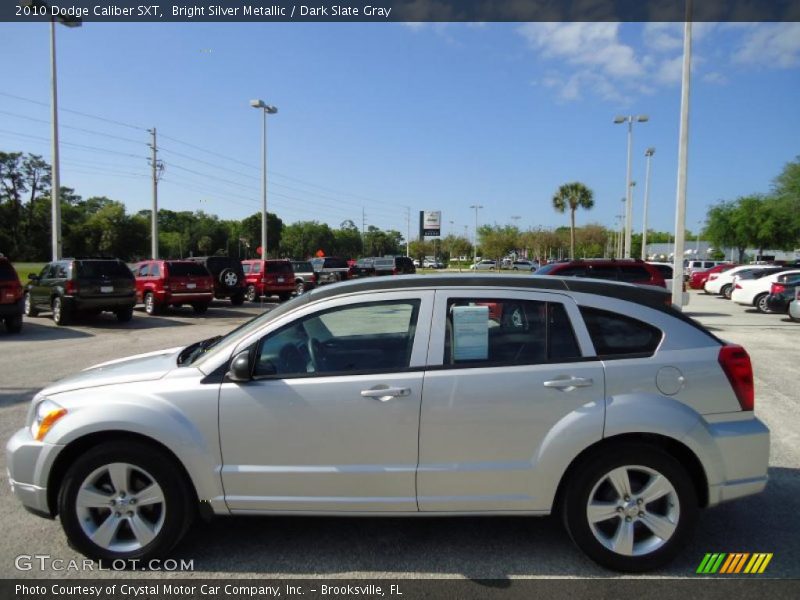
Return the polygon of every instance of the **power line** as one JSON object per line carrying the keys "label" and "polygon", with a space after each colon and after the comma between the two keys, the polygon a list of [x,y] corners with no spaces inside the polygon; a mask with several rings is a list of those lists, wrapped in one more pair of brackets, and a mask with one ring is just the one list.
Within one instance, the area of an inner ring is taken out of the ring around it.
{"label": "power line", "polygon": [[[91,114],[65,108],[59,106],[59,111],[67,112],[89,118],[141,131],[146,131],[147,128],[142,127],[116,120]],[[50,107],[50,103],[36,100],[5,92],[0,91],[0,95],[12,98],[47,107]]]}
{"label": "power line", "polygon": [[[115,154],[129,157],[145,159],[145,157],[138,155],[116,151],[110,149],[61,141],[60,144],[79,148],[89,149],[105,153]],[[47,142],[51,141],[47,138],[1,129],[0,129],[0,132],[10,135],[18,136],[18,137],[30,139]]]}
{"label": "power line", "polygon": [[[97,131],[63,124],[59,124],[60,128],[70,129],[96,135],[133,143],[140,144],[145,143],[142,141]],[[50,124],[50,120],[40,119],[7,111],[0,110],[0,113],[9,115],[11,116],[41,123]]]}

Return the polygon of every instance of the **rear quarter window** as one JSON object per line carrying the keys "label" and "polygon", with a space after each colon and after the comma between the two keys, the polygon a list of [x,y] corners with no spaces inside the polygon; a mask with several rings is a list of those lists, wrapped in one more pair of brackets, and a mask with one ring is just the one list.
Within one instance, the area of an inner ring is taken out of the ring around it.
{"label": "rear quarter window", "polygon": [[596,351],[598,358],[618,358],[652,356],[655,352],[663,337],[663,333],[659,329],[641,321],[616,313],[588,307],[580,307],[580,311],[586,325]]}

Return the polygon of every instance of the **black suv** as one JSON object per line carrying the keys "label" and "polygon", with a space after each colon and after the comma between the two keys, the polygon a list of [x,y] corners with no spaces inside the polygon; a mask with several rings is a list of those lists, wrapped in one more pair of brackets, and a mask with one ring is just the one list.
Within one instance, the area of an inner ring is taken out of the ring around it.
{"label": "black suv", "polygon": [[376,276],[389,275],[416,274],[416,268],[413,263],[413,260],[407,257],[400,256],[394,257],[375,258],[373,263],[374,267],[374,273]]}
{"label": "black suv", "polygon": [[103,311],[114,312],[120,322],[126,322],[131,319],[135,302],[135,280],[133,274],[123,261],[117,259],[71,258],[48,263],[42,270],[39,275],[31,274],[25,291],[24,308],[26,316],[33,317],[40,311],[51,311],[54,322],[58,325],[66,325],[76,313],[97,314]]}
{"label": "black suv", "polygon": [[242,305],[245,300],[246,285],[244,272],[240,260],[226,256],[211,256],[207,257],[191,257],[187,259],[203,264],[211,274],[214,282],[214,297],[220,299],[228,297],[234,306]]}

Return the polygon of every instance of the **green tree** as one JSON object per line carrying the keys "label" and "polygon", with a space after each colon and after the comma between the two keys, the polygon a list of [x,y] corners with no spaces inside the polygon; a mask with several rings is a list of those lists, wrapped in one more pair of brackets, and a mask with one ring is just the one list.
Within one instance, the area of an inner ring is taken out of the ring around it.
{"label": "green tree", "polygon": [[333,230],[335,245],[335,253],[340,256],[348,258],[355,258],[361,256],[363,245],[360,231],[352,220],[347,220],[340,224],[340,228]]}
{"label": "green tree", "polygon": [[334,233],[327,224],[314,221],[300,221],[289,225],[284,228],[280,249],[281,255],[289,257],[303,259],[313,256],[320,250],[326,255],[335,255],[336,242]]}
{"label": "green tree", "polygon": [[497,262],[497,268],[499,268],[501,259],[509,253],[519,247],[520,237],[519,228],[509,225],[486,225],[479,227],[478,232],[479,243],[483,257],[494,258]]}
{"label": "green tree", "polygon": [[582,208],[587,210],[592,208],[594,204],[592,190],[580,182],[572,182],[559,187],[552,199],[554,209],[561,213],[570,210],[570,257],[575,258],[575,213],[578,208]]}
{"label": "green tree", "polygon": [[375,256],[396,255],[405,254],[404,243],[404,238],[400,232],[393,230],[384,231],[372,225],[370,225],[364,235],[364,256]]}

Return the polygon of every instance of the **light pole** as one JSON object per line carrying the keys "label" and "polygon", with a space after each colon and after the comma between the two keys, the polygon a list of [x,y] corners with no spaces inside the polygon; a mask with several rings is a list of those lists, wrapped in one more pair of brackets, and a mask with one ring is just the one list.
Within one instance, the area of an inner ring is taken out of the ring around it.
{"label": "light pole", "polygon": [[[52,261],[59,260],[62,254],[61,217],[60,196],[60,172],[58,126],[57,83],[56,43],[55,25],[57,20],[62,24],[68,27],[78,27],[83,23],[79,18],[71,17],[52,17],[50,23],[51,85],[51,99],[52,150],[51,201],[52,225],[51,233]],[[47,4],[43,2],[31,1],[27,5],[47,8]]]}
{"label": "light pole", "polygon": [[632,218],[633,215],[631,191],[632,131],[634,121],[642,123],[648,121],[649,117],[645,115],[630,116],[616,116],[613,122],[616,124],[628,123],[627,148],[626,190],[625,232],[624,241],[624,252],[625,258],[630,258],[631,252]]}
{"label": "light pole", "polygon": [[698,229],[696,239],[695,256],[698,257],[699,253],[699,245],[701,229],[703,222],[704,221],[700,220],[696,223],[698,223]]}
{"label": "light pole", "polygon": [[642,243],[642,248],[641,257],[643,261],[647,260],[647,255],[646,246],[647,242],[648,212],[649,190],[650,178],[651,160],[656,148],[650,147],[645,151],[646,163],[646,173],[643,206],[643,220]]}
{"label": "light pole", "polygon": [[267,115],[271,114],[275,114],[279,111],[275,106],[269,105],[259,99],[250,101],[250,105],[255,108],[262,110],[263,118],[262,149],[262,211],[261,234],[261,258],[267,258],[267,159]]}
{"label": "light pole", "polygon": [[470,205],[470,208],[475,210],[475,225],[473,253],[473,262],[477,264],[477,252],[478,220],[478,211],[484,207],[478,204],[473,204],[475,205]]}

